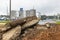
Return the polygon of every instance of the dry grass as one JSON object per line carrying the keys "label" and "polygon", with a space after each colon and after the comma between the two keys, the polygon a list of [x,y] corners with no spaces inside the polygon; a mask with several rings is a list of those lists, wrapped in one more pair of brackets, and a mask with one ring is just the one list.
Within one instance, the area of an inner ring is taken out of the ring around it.
{"label": "dry grass", "polygon": [[3,26],[7,23],[0,23],[0,28],[5,27]]}

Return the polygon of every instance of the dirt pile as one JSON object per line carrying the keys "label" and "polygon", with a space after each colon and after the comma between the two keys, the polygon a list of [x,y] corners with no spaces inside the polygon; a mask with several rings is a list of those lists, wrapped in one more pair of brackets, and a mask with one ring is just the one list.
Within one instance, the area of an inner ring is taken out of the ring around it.
{"label": "dirt pile", "polygon": [[60,40],[60,25],[55,25],[57,26],[54,26],[48,29],[44,30],[38,29],[34,29],[33,31],[29,32],[30,33],[25,36],[21,38],[23,39],[20,40]]}

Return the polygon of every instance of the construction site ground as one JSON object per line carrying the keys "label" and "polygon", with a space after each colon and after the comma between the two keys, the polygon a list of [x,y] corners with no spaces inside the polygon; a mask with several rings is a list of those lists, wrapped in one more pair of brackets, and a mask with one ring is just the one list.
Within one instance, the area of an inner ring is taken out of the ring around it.
{"label": "construction site ground", "polygon": [[37,23],[41,20],[40,19],[34,16],[35,17],[28,17],[14,21],[6,23],[7,24],[3,23],[0,23],[0,40],[60,40],[60,24],[50,23],[46,23],[45,25],[41,25]]}
{"label": "construction site ground", "polygon": [[[38,25],[37,24],[34,28],[30,28],[24,31],[26,32],[21,35],[23,36],[21,36],[17,39],[26,40],[60,40],[60,25],[56,24],[58,25],[50,25],[53,27],[49,28],[46,28],[46,26]],[[0,27],[4,25],[4,23],[2,23],[1,25],[0,23]]]}

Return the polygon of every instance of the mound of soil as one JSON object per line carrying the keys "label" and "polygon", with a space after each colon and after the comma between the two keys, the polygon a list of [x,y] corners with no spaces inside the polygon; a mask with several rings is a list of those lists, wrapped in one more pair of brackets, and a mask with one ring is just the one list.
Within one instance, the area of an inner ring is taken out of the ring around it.
{"label": "mound of soil", "polygon": [[28,34],[20,39],[23,40],[60,40],[60,25],[56,25],[55,27],[51,27],[51,28],[45,30],[41,30],[35,29],[34,30],[29,32],[30,33],[26,33]]}

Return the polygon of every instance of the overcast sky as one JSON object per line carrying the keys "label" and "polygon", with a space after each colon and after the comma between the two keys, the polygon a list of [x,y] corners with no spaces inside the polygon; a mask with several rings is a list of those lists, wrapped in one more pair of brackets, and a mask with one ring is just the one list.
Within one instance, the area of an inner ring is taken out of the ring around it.
{"label": "overcast sky", "polygon": [[[41,14],[52,15],[59,13],[60,13],[60,0],[12,0],[11,3],[12,1],[11,5],[12,3],[11,7],[12,5],[12,10],[19,10],[19,8],[24,8],[24,10],[28,10],[33,8],[34,7],[37,11],[38,13],[38,10]],[[9,0],[0,0],[0,15],[5,14],[7,14],[7,8],[9,8]]]}

